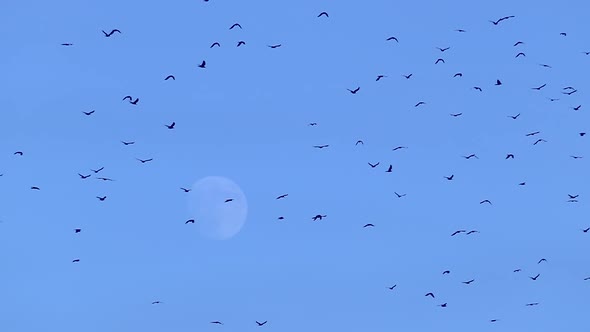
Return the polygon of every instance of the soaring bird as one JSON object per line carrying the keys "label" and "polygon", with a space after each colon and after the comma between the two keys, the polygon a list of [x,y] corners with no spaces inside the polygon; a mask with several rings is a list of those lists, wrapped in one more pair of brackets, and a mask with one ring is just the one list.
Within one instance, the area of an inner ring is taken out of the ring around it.
{"label": "soaring bird", "polygon": [[96,174],[97,173],[98,173],[104,169],[104,167],[101,167],[97,169],[96,170],[92,169],[90,170]]}
{"label": "soaring bird", "polygon": [[501,81],[497,79],[495,85],[497,86],[502,85],[502,82]]}
{"label": "soaring bird", "polygon": [[187,193],[191,191],[193,189],[189,189],[181,187],[180,189],[184,192]]}
{"label": "soaring bird", "polygon": [[388,77],[384,75],[378,75],[376,79],[376,81],[378,81],[383,78]]}
{"label": "soaring bird", "polygon": [[371,164],[369,161],[368,165],[372,168],[378,167],[377,166],[381,163],[377,162],[376,164]]}
{"label": "soaring bird", "polygon": [[189,224],[190,223],[194,224],[195,222],[195,220],[194,219],[190,219],[186,221],[185,224]]}
{"label": "soaring bird", "polygon": [[87,175],[83,175],[79,173],[77,174],[79,175],[81,179],[85,179],[91,176],[91,174]]}
{"label": "soaring bird", "polygon": [[220,43],[216,42],[212,43],[214,44],[211,44],[210,48],[216,47],[214,46],[220,47]]}
{"label": "soaring bird", "polygon": [[108,197],[106,196],[101,196],[103,197],[97,196],[95,197],[101,201],[103,201]]}
{"label": "soaring bird", "polygon": [[275,44],[273,45],[267,45],[269,48],[274,49],[278,48],[282,46],[282,44]]}
{"label": "soaring bird", "polygon": [[526,54],[522,52],[520,52],[514,57],[517,58],[520,56],[522,56],[526,57]]}
{"label": "soaring bird", "polygon": [[482,92],[482,88],[477,86],[474,86],[473,89],[477,90],[481,92]]}
{"label": "soaring bird", "polygon": [[223,325],[223,323],[219,321],[213,321],[209,323],[214,324]]}
{"label": "soaring bird", "polygon": [[139,161],[143,164],[147,162],[149,162],[153,160],[153,158],[145,159],[141,159],[137,158],[135,159]]}
{"label": "soaring bird", "polygon": [[527,303],[526,306],[535,306],[540,304],[537,302],[533,302],[535,303]]}
{"label": "soaring bird", "polygon": [[444,59],[440,58],[438,58],[435,62],[435,64],[438,64],[440,62],[445,63]]}
{"label": "soaring bird", "polygon": [[450,270],[446,270],[442,272],[443,275],[448,274],[450,274]]}
{"label": "soaring bird", "polygon": [[474,158],[479,159],[475,154],[471,154],[467,156],[463,156],[463,158],[468,159]]}
{"label": "soaring bird", "polygon": [[391,173],[392,171],[392,165],[390,164],[388,168],[385,172]]}
{"label": "soaring bird", "polygon": [[391,290],[392,290],[397,286],[395,283],[395,285],[388,287],[387,288]]}
{"label": "soaring bird", "polygon": [[455,74],[454,73],[453,77],[462,77],[463,75],[463,74],[459,72]]}
{"label": "soaring bird", "polygon": [[285,198],[289,195],[287,194],[283,194],[275,198],[278,200],[279,199]]}
{"label": "soaring bird", "polygon": [[451,48],[449,47],[443,48],[437,47],[436,48],[442,52],[446,51],[447,50]]}
{"label": "soaring bird", "polygon": [[512,154],[507,154],[505,158],[506,159],[511,159],[509,158],[514,159],[514,155]]}
{"label": "soaring bird", "polygon": [[539,139],[532,144],[535,145],[536,145],[540,142],[547,142],[547,141],[543,139]]}
{"label": "soaring bird", "polygon": [[228,29],[231,30],[235,28],[236,27],[240,27],[238,28],[242,29],[242,27],[239,23],[235,23]]}
{"label": "soaring bird", "polygon": [[400,194],[394,191],[394,194],[399,198],[401,198],[407,195],[408,194]]}
{"label": "soaring bird", "polygon": [[466,235],[475,234],[473,233],[478,233],[480,232],[476,230],[472,230],[468,232],[467,231]]}
{"label": "soaring bird", "polygon": [[15,155],[23,156],[23,152],[21,151],[17,151],[12,154]]}
{"label": "soaring bird", "polygon": [[399,42],[397,38],[393,36],[389,37],[385,40],[387,41],[389,41],[393,40],[397,42]]}
{"label": "soaring bird", "polygon": [[73,46],[73,44],[71,43],[63,43],[60,45],[65,46]]}
{"label": "soaring bird", "polygon": [[469,285],[470,284],[476,280],[472,279],[468,281],[463,281],[462,283]]}
{"label": "soaring bird", "polygon": [[510,115],[506,116],[511,118],[513,118],[511,119],[516,120],[520,115],[520,113],[518,113],[518,114],[514,116]]}
{"label": "soaring bird", "polygon": [[81,231],[81,229],[80,228],[76,228],[75,230],[74,228],[75,233],[80,233]]}
{"label": "soaring bird", "polygon": [[262,326],[266,324],[267,322],[268,321],[260,322],[256,321],[256,323],[258,326]]}
{"label": "soaring bird", "polygon": [[444,308],[448,307],[447,306],[447,303],[446,302],[444,303],[437,305]]}
{"label": "soaring bird", "polygon": [[453,236],[454,236],[461,233],[465,233],[467,231],[465,230],[458,230],[454,232],[450,235]]}
{"label": "soaring bird", "polygon": [[175,76],[171,75],[169,75],[163,80],[169,80],[170,79],[175,80]]}
{"label": "soaring bird", "polygon": [[312,146],[315,148],[321,149],[329,147],[329,145],[325,144],[327,145],[318,145]]}
{"label": "soaring bird", "polygon": [[153,301],[151,304],[154,305],[163,303],[160,301]]}
{"label": "soaring bird", "polygon": [[74,263],[80,262],[80,259],[75,259],[71,261]]}
{"label": "soaring bird", "polygon": [[113,179],[104,177],[98,177],[95,179],[99,180],[106,181],[114,181]]}
{"label": "soaring bird", "polygon": [[454,176],[454,174],[450,175],[452,176],[444,176],[444,178],[446,178],[448,180],[453,180]]}
{"label": "soaring bird", "polygon": [[510,15],[512,16],[506,16],[501,18],[496,21],[489,20],[489,22],[493,23],[494,25],[498,25],[501,21],[506,20],[510,18],[514,18],[516,16]]}
{"label": "soaring bird", "polygon": [[234,199],[232,198],[227,198],[229,199],[225,199],[224,203],[232,202]]}
{"label": "soaring bird", "polygon": [[104,37],[109,37],[113,35],[116,32],[121,33],[121,31],[117,29],[113,29],[108,33],[103,30],[102,29],[102,33],[106,36]]}
{"label": "soaring bird", "polygon": [[89,112],[82,111],[82,113],[83,113],[88,116],[93,114],[94,112],[95,114],[95,110],[93,110]]}
{"label": "soaring bird", "polygon": [[546,84],[542,84],[541,86],[530,88],[536,90],[541,90],[544,86],[545,88]]}
{"label": "soaring bird", "polygon": [[414,107],[418,107],[418,106],[426,104],[424,101],[420,101],[414,105]]}
{"label": "soaring bird", "polygon": [[451,113],[450,115],[453,117],[457,117],[462,115],[462,113]]}
{"label": "soaring bird", "polygon": [[133,141],[121,141],[121,143],[125,145],[125,146],[135,144],[135,142]]}
{"label": "soaring bird", "polygon": [[487,203],[491,205],[493,204],[487,199],[484,200],[480,201],[479,205],[480,204]]}
{"label": "soaring bird", "polygon": [[392,151],[394,151],[402,149],[407,149],[407,147],[403,146],[398,146],[392,149]]}
{"label": "soaring bird", "polygon": [[545,262],[548,261],[544,258],[543,258],[539,260],[538,263],[539,265],[541,262]]}
{"label": "soaring bird", "polygon": [[201,64],[198,65],[199,68],[206,68],[206,62],[204,59],[201,63]]}
{"label": "soaring bird", "polygon": [[36,186],[31,186],[30,189],[33,190],[40,190],[40,188]]}
{"label": "soaring bird", "polygon": [[357,140],[357,143],[356,141],[355,146],[359,144],[364,145],[364,142],[361,140]]}
{"label": "soaring bird", "polygon": [[528,277],[531,279],[535,281],[537,280],[537,279],[540,275],[541,274],[537,274],[537,275],[533,277]]}
{"label": "soaring bird", "polygon": [[435,298],[434,294],[431,292],[427,293],[426,292],[425,296],[432,296],[430,297]]}
{"label": "soaring bird", "polygon": [[353,89],[355,90],[347,89],[350,93],[355,94],[360,90],[360,87],[356,87],[358,88]]}
{"label": "soaring bird", "polygon": [[313,217],[312,218],[313,221],[319,220],[323,220],[322,219],[327,217],[327,215],[322,215],[318,214]]}
{"label": "soaring bird", "polygon": [[525,43],[521,41],[517,41],[513,46],[515,47],[521,44],[523,44]]}
{"label": "soaring bird", "polygon": [[165,124],[165,126],[169,129],[174,129],[175,125],[175,122],[173,122],[169,125]]}
{"label": "soaring bird", "polygon": [[318,18],[322,16],[329,17],[328,13],[326,12],[322,12],[317,16]]}
{"label": "soaring bird", "polygon": [[374,224],[370,223],[368,223],[364,225],[363,228],[370,227],[374,227]]}
{"label": "soaring bird", "polygon": [[411,73],[407,75],[403,74],[402,75],[404,78],[409,79],[411,78],[413,74]]}
{"label": "soaring bird", "polygon": [[244,45],[247,44],[243,41],[239,41],[237,45],[237,47],[241,47],[239,46]]}

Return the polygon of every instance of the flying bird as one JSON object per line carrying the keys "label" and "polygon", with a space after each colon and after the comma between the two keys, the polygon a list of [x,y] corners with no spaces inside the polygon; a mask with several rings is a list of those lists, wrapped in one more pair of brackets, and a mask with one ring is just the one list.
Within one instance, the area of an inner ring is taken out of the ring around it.
{"label": "flying bird", "polygon": [[95,110],[93,110],[89,112],[82,111],[82,113],[83,113],[88,116],[93,114],[94,112],[95,114]]}
{"label": "flying bird", "polygon": [[95,170],[91,169],[91,171],[95,173],[95,174],[98,173],[104,169],[104,167],[100,167],[99,169]]}
{"label": "flying bird", "polygon": [[388,77],[384,75],[378,75],[376,79],[376,81],[378,81],[383,78]]}
{"label": "flying bird", "polygon": [[75,230],[74,228],[75,233],[80,233],[81,231],[81,229],[80,228],[76,228]]}
{"label": "flying bird", "polygon": [[390,164],[388,168],[385,172],[391,173],[392,171],[392,165]]}
{"label": "flying bird", "polygon": [[440,62],[445,63],[444,59],[440,58],[438,58],[435,62],[435,64],[438,64]]}
{"label": "flying bird", "polygon": [[510,115],[506,116],[511,118],[513,118],[511,119],[516,120],[520,115],[520,113],[518,113],[518,114],[514,116]]}
{"label": "flying bird", "polygon": [[74,263],[80,262],[80,259],[75,259],[71,261]]}
{"label": "flying bird", "polygon": [[175,76],[171,75],[169,75],[163,80],[169,80],[170,79],[175,80]]}
{"label": "flying bird", "polygon": [[534,281],[538,280],[537,279],[540,275],[541,274],[537,274],[537,275],[533,277],[528,277]]}
{"label": "flying bird", "polygon": [[526,136],[532,136],[536,135],[540,133],[540,131],[534,131],[536,132],[532,132],[525,135]]}
{"label": "flying bird", "polygon": [[394,194],[399,198],[401,198],[407,195],[408,194],[398,194],[398,193],[394,191]]}
{"label": "flying bird", "polygon": [[201,64],[198,65],[199,68],[206,68],[206,62],[204,59],[201,63]]}
{"label": "flying bird", "polygon": [[473,89],[477,90],[481,92],[482,92],[482,88],[478,87],[479,86],[474,86]]}
{"label": "flying bird", "polygon": [[31,186],[30,189],[33,190],[40,190],[40,188],[36,186]]}
{"label": "flying bird", "polygon": [[195,220],[194,219],[190,219],[186,221],[185,224],[190,224],[188,223],[194,224],[195,222]]}
{"label": "flying bird", "polygon": [[491,205],[493,204],[487,199],[484,200],[480,201],[479,205],[480,204],[487,203]]}
{"label": "flying bird", "polygon": [[467,231],[466,235],[475,234],[473,233],[478,233],[480,232],[476,230],[472,230],[468,232]]}
{"label": "flying bird", "polygon": [[437,47],[436,48],[442,52],[446,51],[447,50],[451,48],[449,47],[443,48]]}
{"label": "flying bird", "polygon": [[581,107],[583,105],[579,105],[575,107],[572,107],[572,109],[575,109],[573,110],[578,111]]}
{"label": "flying bird", "polygon": [[220,47],[220,43],[219,42],[215,42],[211,44],[210,48],[216,47],[214,46]]}
{"label": "flying bird", "polygon": [[532,144],[535,145],[539,143],[540,142],[548,142],[546,140],[542,139],[537,139],[539,140],[535,141],[536,142]]}
{"label": "flying bird", "polygon": [[512,154],[507,154],[505,158],[506,159],[514,159],[514,155]]}
{"label": "flying bird", "polygon": [[375,164],[368,163],[369,166],[371,166],[371,168],[374,168],[378,166],[379,164],[379,162],[378,162]]}
{"label": "flying bird", "polygon": [[97,196],[95,197],[101,201],[103,201],[108,197],[106,196],[101,196],[103,197]]}
{"label": "flying bird", "polygon": [[418,106],[426,104],[425,102],[422,101],[418,102],[418,103],[414,105],[414,107],[418,107]]}
{"label": "flying bird", "polygon": [[260,322],[256,321],[256,323],[258,326],[262,326],[266,324],[267,322],[268,321]]}
{"label": "flying bird", "polygon": [[231,30],[235,28],[236,27],[240,27],[238,28],[242,29],[242,27],[239,23],[235,23],[228,29]]}
{"label": "flying bird", "polygon": [[234,199],[233,198],[229,198],[225,200],[224,203],[232,202]]}
{"label": "flying bird", "polygon": [[163,302],[159,301],[154,301],[150,304],[154,305],[156,304],[160,304]]}
{"label": "flying bird", "polygon": [[12,154],[15,155],[23,156],[23,152],[21,151],[17,151]]}
{"label": "flying bird", "polygon": [[447,307],[447,303],[445,303],[438,305],[438,306],[446,308]]}
{"label": "flying bird", "polygon": [[390,37],[385,40],[387,41],[396,40],[394,41],[399,42],[397,38],[393,36]]}
{"label": "flying bird", "polygon": [[521,41],[517,41],[513,46],[515,47],[521,44],[523,44],[525,43]]}
{"label": "flying bird", "polygon": [[474,158],[479,159],[475,154],[471,154],[467,156],[463,156],[463,158],[468,159]]}
{"label": "flying bird", "polygon": [[83,175],[79,173],[77,174],[79,175],[81,179],[85,179],[91,176],[91,174],[87,175]]}
{"label": "flying bird", "polygon": [[284,195],[281,195],[275,198],[278,200],[279,199],[285,198],[289,195],[287,194],[282,194]]}
{"label": "flying bird", "polygon": [[181,187],[180,189],[184,192],[187,193],[191,191],[193,189],[189,189]]}
{"label": "flying bird", "polygon": [[541,90],[544,86],[545,88],[546,84],[542,84],[541,86],[537,87],[530,88],[536,90]]}
{"label": "flying bird", "polygon": [[60,45],[65,46],[73,46],[73,44],[71,43],[63,43]]}
{"label": "flying bird", "polygon": [[316,145],[312,147],[320,149],[322,149],[330,146],[328,145]]}
{"label": "flying bird", "polygon": [[472,279],[468,281],[464,281],[461,283],[469,285],[470,284],[476,280]]}
{"label": "flying bird", "polygon": [[548,261],[544,258],[543,258],[539,260],[538,263],[539,265],[541,262],[545,262]]}
{"label": "flying bird", "polygon": [[451,180],[453,180],[454,176],[454,174],[450,176],[445,176],[443,177],[450,181]]}
{"label": "flying bird", "polygon": [[139,161],[143,164],[149,162],[153,160],[153,158],[147,159],[141,159],[137,158],[135,159]]}
{"label": "flying bird", "polygon": [[102,29],[102,33],[106,36],[104,37],[109,37],[113,35],[116,32],[120,34],[121,32],[121,31],[117,29],[113,29],[108,33],[103,30]]}
{"label": "flying bird", "polygon": [[387,288],[391,290],[392,290],[397,286],[395,283],[395,285],[388,287]]}
{"label": "flying bird", "polygon": [[443,275],[448,274],[450,274],[450,270],[446,270],[442,272]]}
{"label": "flying bird", "polygon": [[322,219],[327,217],[327,215],[323,215],[317,214],[319,215],[316,215],[313,217],[312,218],[313,221],[319,220],[323,220]]}
{"label": "flying bird", "polygon": [[402,149],[407,149],[407,147],[403,146],[398,146],[392,149],[392,151],[394,151]]}
{"label": "flying bird", "polygon": [[241,47],[239,46],[244,45],[247,44],[243,41],[239,41],[237,45],[237,47]]}
{"label": "flying bird", "polygon": [[357,143],[356,141],[355,146],[359,144],[365,145],[363,144],[365,143],[361,140],[357,140]]}
{"label": "flying bird", "polygon": [[125,146],[135,144],[135,142],[133,141],[125,142],[127,141],[121,141],[121,144],[122,142]]}
{"label": "flying bird", "polygon": [[535,303],[529,303],[525,305],[527,306],[535,306],[540,304],[537,302],[533,302]]}
{"label": "flying bird", "polygon": [[273,49],[278,48],[282,46],[282,44],[276,44],[274,45],[266,45],[270,48]]}
{"label": "flying bird", "polygon": [[406,79],[410,79],[411,78],[413,74],[411,73],[407,75],[402,74],[402,76],[406,78]]}
{"label": "flying bird", "polygon": [[501,21],[506,20],[510,18],[514,18],[516,16],[506,16],[501,18],[496,21],[489,20],[489,22],[493,23],[494,25],[498,25]]}
{"label": "flying bird", "polygon": [[574,195],[568,194],[568,197],[571,199],[575,199],[579,197],[579,194]]}
{"label": "flying bird", "polygon": [[357,87],[357,88],[353,90],[349,89],[347,89],[350,93],[355,94],[360,90],[360,87]]}
{"label": "flying bird", "polygon": [[459,72],[459,73],[454,74],[453,77],[462,77],[463,75],[463,74]]}
{"label": "flying bird", "polygon": [[502,82],[501,81],[497,79],[495,85],[497,86],[502,85]]}
{"label": "flying bird", "polygon": [[454,236],[461,233],[465,233],[467,231],[465,230],[458,230],[454,232],[450,235],[453,236]]}
{"label": "flying bird", "polygon": [[370,227],[374,227],[374,224],[370,223],[368,223],[364,225],[363,228]]}
{"label": "flying bird", "polygon": [[173,122],[169,125],[165,124],[165,126],[169,129],[174,129],[175,125],[175,122]]}
{"label": "flying bird", "polygon": [[526,57],[526,54],[522,52],[520,52],[514,57],[517,58],[520,56],[522,56]]}
{"label": "flying bird", "polygon": [[322,12],[317,16],[318,18],[322,16],[329,17],[328,13],[326,12]]}
{"label": "flying bird", "polygon": [[457,117],[462,115],[462,113],[451,113],[450,115],[453,117]]}
{"label": "flying bird", "polygon": [[114,180],[109,178],[103,177],[98,177],[95,179],[105,181],[114,181]]}
{"label": "flying bird", "polygon": [[424,295],[427,296],[432,296],[430,297],[435,298],[434,294],[431,292],[428,293]]}

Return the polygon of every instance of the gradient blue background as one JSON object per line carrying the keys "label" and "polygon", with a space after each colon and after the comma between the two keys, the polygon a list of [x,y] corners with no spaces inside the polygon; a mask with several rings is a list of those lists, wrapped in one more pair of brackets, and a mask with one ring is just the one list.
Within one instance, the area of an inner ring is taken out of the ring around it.
{"label": "gradient blue background", "polygon": [[[590,181],[588,139],[577,134],[590,129],[586,95],[590,57],[581,52],[590,50],[586,2],[436,1],[395,2],[383,1],[38,1],[3,2],[0,12],[2,35],[0,113],[0,265],[0,331],[259,331],[451,331],[587,331],[590,288],[590,234],[579,230],[590,226],[587,198]],[[241,233],[227,241],[206,240],[188,220],[187,195],[179,190],[208,175],[225,175],[239,184],[249,199],[249,218]],[[101,174],[117,181],[81,180],[78,175],[103,166]],[[480,234],[449,236],[456,229],[479,230]],[[141,98],[137,107],[120,100],[127,94]],[[495,26],[487,21],[508,15],[517,16]],[[123,32],[106,39],[100,31],[115,28]],[[567,84],[579,89],[569,97],[560,92]],[[580,194],[579,203],[567,203],[567,194]],[[310,222],[315,214],[328,214],[321,222]],[[155,158],[152,163],[141,164],[134,158]],[[475,153],[480,159],[465,160],[460,156]],[[315,144],[331,144],[326,150],[312,149]],[[549,142],[532,146],[538,136]],[[244,30],[227,28],[239,21]],[[538,130],[542,134],[525,138],[526,133]],[[506,153],[515,153],[515,160],[504,160]],[[345,90],[362,87],[355,96]],[[434,48],[451,46],[444,54]],[[540,92],[530,88],[548,83]],[[257,328],[254,320],[270,322]],[[163,127],[175,120],[175,130]],[[399,144],[410,148],[391,152]],[[384,41],[394,35],[400,43]],[[378,73],[389,76],[376,83]],[[521,112],[517,121],[506,117]],[[162,80],[171,73],[177,81]],[[138,142],[124,147],[121,140]],[[331,17],[315,17],[326,10]],[[447,63],[433,65],[440,56]],[[587,156],[574,161],[570,154]],[[478,204],[488,198],[493,206]],[[393,163],[394,173],[383,172]],[[393,192],[408,194],[399,200]],[[274,198],[288,192],[285,201]],[[453,182],[442,178],[455,173]],[[94,196],[108,195],[103,203]],[[537,282],[527,278],[541,273]],[[367,163],[382,163],[372,170]],[[376,228],[361,228],[370,221]],[[208,48],[216,40],[222,47]],[[196,67],[204,59],[207,69]],[[470,286],[460,282],[476,278]],[[414,73],[408,81],[400,75]],[[97,110],[91,117],[81,112]],[[434,291],[436,299],[423,296]],[[522,50],[527,57],[514,58]],[[239,39],[247,44],[236,49]],[[353,145],[360,138],[365,146]]]}

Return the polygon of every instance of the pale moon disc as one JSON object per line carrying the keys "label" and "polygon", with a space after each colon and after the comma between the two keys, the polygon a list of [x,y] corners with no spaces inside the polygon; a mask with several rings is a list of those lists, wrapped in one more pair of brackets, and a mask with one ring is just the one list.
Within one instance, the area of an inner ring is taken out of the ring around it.
{"label": "pale moon disc", "polygon": [[228,239],[236,235],[241,229],[245,223],[247,218],[248,207],[246,197],[240,187],[234,182],[226,177],[218,176],[209,176],[201,179],[196,182],[189,193],[189,209],[193,218],[202,235],[214,239],[221,240]]}

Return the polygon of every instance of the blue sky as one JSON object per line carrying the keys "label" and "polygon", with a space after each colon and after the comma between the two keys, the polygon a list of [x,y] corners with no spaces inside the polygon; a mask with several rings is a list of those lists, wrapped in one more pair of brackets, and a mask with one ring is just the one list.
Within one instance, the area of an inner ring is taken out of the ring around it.
{"label": "blue sky", "polygon": [[[590,131],[585,101],[589,60],[587,4],[577,0],[539,6],[502,0],[484,3],[463,1],[429,2],[236,1],[96,2],[30,0],[3,4],[0,19],[3,34],[0,148],[0,260],[2,268],[0,331],[192,331],[196,330],[349,331],[433,330],[476,331],[566,330],[585,332],[590,270],[588,221],[588,138],[577,133]],[[248,220],[240,233],[226,241],[214,241],[199,235],[198,225],[184,224],[191,216],[188,195],[180,190],[211,174],[228,177],[241,187],[248,200]],[[141,98],[135,106],[121,100],[126,94]],[[107,38],[100,32],[117,28],[123,33]],[[78,177],[102,166],[104,170],[84,180]],[[561,93],[564,86],[573,86],[579,91],[569,96]],[[459,228],[481,233],[449,236]],[[578,203],[567,203],[568,194],[579,194]],[[495,26],[488,21],[515,15]],[[328,215],[323,221],[311,222],[315,214]],[[155,159],[143,165],[134,158]],[[112,182],[98,181],[97,176],[113,178]],[[461,158],[474,152],[480,159]],[[355,96],[345,90],[361,87]],[[322,151],[311,146],[330,144]],[[228,29],[239,22],[244,29]],[[137,142],[124,147],[120,140]],[[394,35],[400,42],[384,41]],[[316,17],[323,10],[331,17]],[[381,163],[372,170],[366,163]],[[269,321],[258,328],[254,321]],[[221,48],[208,48],[216,40]],[[163,81],[171,73],[177,80]],[[163,126],[175,122],[173,131]],[[548,141],[532,145],[539,137]],[[433,291],[435,300],[423,295]],[[206,60],[205,70],[196,66]],[[540,91],[530,89],[547,83]],[[384,173],[390,163],[394,172]],[[289,193],[283,201],[274,198]],[[493,204],[478,204],[488,198]]]}

